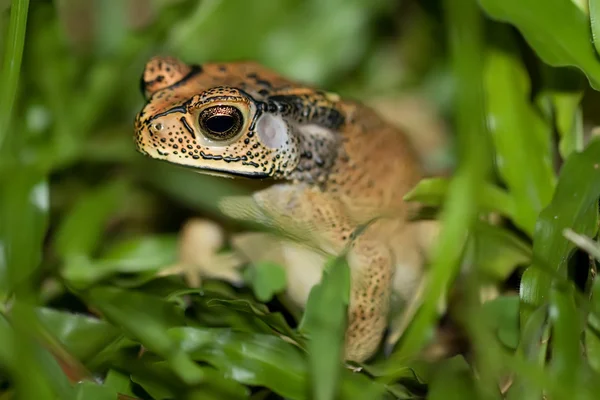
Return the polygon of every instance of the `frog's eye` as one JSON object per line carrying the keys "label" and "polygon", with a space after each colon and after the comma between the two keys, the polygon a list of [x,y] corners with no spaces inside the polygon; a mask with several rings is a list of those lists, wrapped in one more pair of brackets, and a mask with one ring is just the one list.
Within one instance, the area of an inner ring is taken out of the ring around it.
{"label": "frog's eye", "polygon": [[243,117],[241,111],[237,108],[233,106],[223,105],[207,108],[201,112],[199,118],[199,124],[205,136],[209,139],[217,141],[222,141],[230,139],[237,135],[240,131],[243,125]]}

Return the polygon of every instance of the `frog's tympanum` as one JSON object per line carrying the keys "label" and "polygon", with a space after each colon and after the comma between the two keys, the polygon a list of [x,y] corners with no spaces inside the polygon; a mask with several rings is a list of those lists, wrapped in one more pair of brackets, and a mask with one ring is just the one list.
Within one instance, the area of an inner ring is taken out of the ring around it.
{"label": "frog's tympanum", "polygon": [[[228,216],[264,224],[284,233],[276,242],[287,272],[288,296],[299,305],[305,304],[311,287],[318,284],[326,259],[346,252],[351,274],[351,285],[345,348],[345,359],[362,362],[375,353],[386,329],[392,294],[407,300],[412,299],[423,275],[424,256],[432,237],[430,223],[409,221],[414,205],[403,201],[403,197],[423,176],[421,165],[406,135],[395,126],[383,120],[375,111],[356,102],[286,79],[256,63],[246,62],[219,64],[189,65],[171,57],[155,57],[147,63],[140,85],[147,102],[135,121],[135,141],[139,151],[153,158],[188,167],[205,174],[273,180],[273,185],[250,196],[229,198],[222,202],[221,208]],[[267,246],[275,246],[272,235]]]}

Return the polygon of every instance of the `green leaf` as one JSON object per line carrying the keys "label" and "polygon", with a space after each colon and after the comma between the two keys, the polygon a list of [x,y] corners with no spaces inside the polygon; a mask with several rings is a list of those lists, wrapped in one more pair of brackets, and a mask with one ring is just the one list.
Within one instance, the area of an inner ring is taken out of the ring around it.
{"label": "green leaf", "polygon": [[258,300],[262,302],[267,302],[271,300],[274,295],[283,291],[287,285],[285,269],[279,265],[271,262],[258,262],[253,264],[251,268],[246,268],[244,276],[246,281],[251,285]]}
{"label": "green leaf", "polygon": [[13,107],[17,93],[22,61],[29,7],[29,0],[13,0],[12,2],[8,32],[5,45],[5,52],[2,58],[3,61],[0,76],[0,154],[2,154],[3,145],[8,134],[11,130],[9,129],[11,121]]}
{"label": "green leaf", "polygon": [[120,330],[109,324],[105,321],[83,315],[54,310],[49,308],[41,308],[36,311],[40,321],[56,339],[60,341],[72,354],[80,360],[84,361],[95,355],[109,344],[118,338],[121,334]]}
{"label": "green leaf", "polygon": [[[551,292],[551,309],[550,316],[553,328],[552,333],[552,357],[550,365],[551,370],[556,380],[560,380],[562,387],[567,391],[574,393],[581,392],[577,386],[577,381],[582,372],[582,359],[580,345],[580,339],[583,331],[582,321],[576,307],[571,291],[563,291],[553,288]],[[553,394],[558,397],[559,394]]]}
{"label": "green leaf", "polygon": [[561,276],[566,276],[567,263],[570,255],[575,245],[563,236],[564,228],[570,228],[580,234],[593,237],[597,231],[597,202],[600,195],[600,140],[593,140],[582,153],[574,153],[564,164],[560,173],[559,180],[554,196],[549,206],[542,211],[538,220],[534,236],[533,257],[533,265],[526,270],[522,277],[520,293],[522,302],[521,311],[521,321],[527,320],[532,310],[548,301],[553,278],[544,268],[548,267]]}
{"label": "green leaf", "polygon": [[549,202],[553,192],[555,179],[552,165],[551,142],[551,129],[537,113],[529,101],[530,85],[527,73],[518,56],[512,36],[505,26],[495,24],[493,29],[495,41],[494,46],[489,47],[486,56],[485,71],[485,82],[488,125],[493,140],[496,153],[496,165],[514,200],[515,208],[515,224],[529,234],[533,234],[536,220],[539,213]]}
{"label": "green leaf", "polygon": [[519,343],[519,296],[501,296],[486,302],[482,306],[482,314],[486,317],[488,326],[493,330],[500,342],[509,348],[516,349]]}
{"label": "green leaf", "polygon": [[600,21],[598,17],[600,16],[600,1],[596,0],[589,0],[588,4],[589,10],[589,14],[592,36],[592,41],[597,54],[600,55]]}
{"label": "green leaf", "polygon": [[0,236],[0,297],[5,297],[9,291],[16,290],[27,291],[22,294],[28,296],[34,296],[29,285],[37,278],[36,274],[42,259],[42,245],[46,232],[49,207],[49,188],[45,175],[33,168],[23,166],[15,169],[3,170],[0,174]]}
{"label": "green leaf", "polygon": [[309,295],[301,329],[309,335],[309,340],[307,345],[309,354],[309,368],[312,384],[312,398],[319,400],[328,400],[334,398],[338,389],[337,385],[339,380],[345,337],[345,333],[350,285],[350,271],[345,257],[338,257],[330,260],[325,268],[321,282],[313,287]]}
{"label": "green leaf", "polygon": [[163,383],[149,377],[134,375],[133,374],[131,378],[134,383],[139,385],[147,392],[151,395],[153,399],[171,399],[176,397],[176,393],[164,384]]}
{"label": "green leaf", "polygon": [[104,386],[111,389],[114,392],[125,395],[130,396],[135,396],[131,389],[131,381],[129,376],[123,373],[113,369],[111,369],[107,372],[104,384]]}
{"label": "green leaf", "polygon": [[152,296],[137,292],[105,287],[96,287],[85,293],[85,298],[105,315],[107,319],[123,329],[130,337],[140,341],[145,347],[165,358],[179,378],[190,384],[198,383],[204,379],[202,372],[187,356],[178,349],[166,332],[169,327],[183,324],[183,318],[180,310],[173,305],[157,297]]}
{"label": "green leaf", "polygon": [[[15,324],[10,325],[3,315],[0,315],[0,343],[4,344],[0,348],[0,363],[3,369],[8,372],[17,393],[24,398],[32,398],[46,400],[54,400],[56,395],[61,399],[69,400],[73,398],[70,384],[55,358],[45,349],[41,347],[37,341],[32,340],[31,332],[24,332],[22,324],[30,322],[28,318]],[[16,315],[20,317],[24,315],[30,316],[18,310],[24,306],[18,304],[14,306],[17,311]],[[31,324],[27,327],[31,330],[36,327]],[[18,329],[13,329],[14,325],[19,325]]]}
{"label": "green leaf", "polygon": [[296,347],[277,337],[270,335],[235,332],[228,329],[180,327],[170,329],[168,335],[178,342],[182,350],[189,354],[192,359],[209,363],[230,378],[247,385],[267,387],[280,395],[293,400],[306,399],[307,380],[306,375],[306,363],[300,352]]}
{"label": "green leaf", "polygon": [[531,246],[519,238],[509,230],[483,223],[476,223],[473,232],[473,242],[477,267],[490,277],[501,281],[505,280],[514,271],[517,266],[522,266],[529,265],[532,255],[532,251]]}
{"label": "green leaf", "polygon": [[265,305],[253,303],[247,300],[236,300],[210,299],[207,304],[211,307],[216,307],[220,306],[225,307],[229,310],[235,310],[250,314],[258,318],[269,326],[277,333],[285,335],[296,342],[300,342],[299,335],[291,328],[290,328],[282,314],[278,312],[269,312]]}
{"label": "green leaf", "polygon": [[581,103],[583,96],[585,82],[583,77],[575,71],[563,68],[552,68],[545,65],[542,68],[543,87],[536,100],[542,105],[542,108],[547,110],[548,120],[553,121],[560,136],[559,147],[560,156],[566,160],[573,151],[582,151],[584,147],[583,114]]}
{"label": "green leaf", "polygon": [[588,327],[585,332],[584,343],[587,355],[587,359],[590,366],[597,374],[600,374],[600,338],[597,332]]}
{"label": "green leaf", "polygon": [[142,369],[138,368],[132,376],[132,380],[141,386],[152,395],[155,399],[176,399],[180,398],[191,399],[243,399],[248,397],[249,389],[238,383],[235,380],[225,377],[223,373],[212,368],[204,366],[200,368],[207,380],[199,385],[185,386],[178,383],[176,378],[169,369],[168,364],[163,361],[156,361],[146,360]]}
{"label": "green leaf", "polygon": [[[548,312],[548,308],[544,306],[535,310],[524,323],[521,323],[521,328],[519,346],[517,350],[518,354],[532,363],[528,367],[529,370],[535,371],[536,369],[541,370],[545,362],[549,329],[547,324]],[[533,384],[525,377],[520,375],[516,375],[513,383],[507,393],[508,400],[529,399],[534,399],[541,398],[542,393],[539,386]]]}
{"label": "green leaf", "polygon": [[114,400],[118,396],[114,391],[109,388],[97,384],[92,382],[87,381],[83,381],[78,383],[75,387],[75,400]]}
{"label": "green leaf", "polygon": [[577,67],[586,74],[592,86],[596,89],[600,89],[600,63],[593,48],[590,44],[591,39],[589,21],[586,15],[576,6],[574,1],[562,0],[479,0],[480,5],[492,18],[515,25],[543,61],[552,66],[570,66]]}
{"label": "green leaf", "polygon": [[[450,181],[445,178],[427,178],[422,180],[408,193],[404,197],[404,201],[415,201],[432,206],[441,206],[446,198]],[[506,217],[514,221],[516,213],[516,206],[514,200],[509,193],[494,185],[487,183],[480,188],[478,195],[480,207],[484,210],[497,212]]]}
{"label": "green leaf", "polygon": [[[191,302],[192,306],[189,310],[193,312],[194,324],[202,326],[222,327],[227,326],[240,331],[251,332],[273,333],[273,331],[284,332],[289,328],[281,315],[268,313],[267,307],[255,302],[251,294],[231,292],[231,287],[222,282],[209,280],[203,282],[202,288],[196,289],[189,288],[172,291],[167,294],[168,298],[183,305]],[[164,288],[164,278],[151,281],[152,286],[159,285]],[[147,292],[155,292],[158,288],[150,290],[149,284],[139,288]],[[291,334],[287,331],[286,335]]]}
{"label": "green leaf", "polygon": [[86,257],[70,257],[62,272],[63,277],[71,284],[80,289],[94,284],[116,274],[141,274],[140,278],[149,278],[155,275],[160,269],[175,264],[178,258],[178,238],[172,234],[162,236],[143,236],[121,241],[111,247],[97,260],[90,260]]}

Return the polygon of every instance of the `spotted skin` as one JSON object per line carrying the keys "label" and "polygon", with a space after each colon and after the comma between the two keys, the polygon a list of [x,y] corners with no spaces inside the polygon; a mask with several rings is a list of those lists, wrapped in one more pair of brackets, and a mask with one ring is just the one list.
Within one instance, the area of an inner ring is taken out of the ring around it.
{"label": "spotted skin", "polygon": [[[347,250],[352,279],[345,350],[345,359],[361,362],[373,356],[385,332],[392,291],[406,299],[410,298],[421,276],[425,249],[429,245],[421,240],[423,224],[406,222],[411,209],[401,199],[423,176],[417,156],[403,132],[381,119],[376,112],[362,105],[284,78],[256,63],[246,62],[219,64],[188,65],[174,58],[156,57],[148,62],[141,81],[142,91],[148,101],[135,120],[135,142],[139,151],[153,158],[192,168],[202,173],[274,180],[274,184],[248,198],[232,198],[223,202],[222,209],[231,217],[265,223],[285,233],[296,233],[280,240],[288,275],[288,286],[295,283],[294,275],[308,282],[306,290],[292,291],[292,299],[300,305],[305,304],[309,288],[320,280],[321,269],[307,268],[306,260],[321,260]],[[232,132],[225,129],[230,125],[218,126],[219,132],[209,132],[210,121],[201,120],[207,109],[225,115],[219,122],[240,122]],[[356,236],[357,228],[369,226]]]}

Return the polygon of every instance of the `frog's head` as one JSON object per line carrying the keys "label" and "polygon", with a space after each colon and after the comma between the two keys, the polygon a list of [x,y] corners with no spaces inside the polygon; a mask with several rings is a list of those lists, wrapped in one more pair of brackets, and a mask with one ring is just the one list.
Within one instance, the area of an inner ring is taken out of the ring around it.
{"label": "frog's head", "polygon": [[283,108],[276,103],[268,100],[271,85],[267,71],[253,63],[217,64],[206,64],[202,66],[190,66],[174,58],[156,57],[147,62],[140,86],[148,103],[136,117],[135,128],[135,142],[139,151],[153,158],[194,168],[203,173],[220,175],[256,178],[281,177],[288,176],[298,165],[301,151],[298,136],[293,134],[293,121],[286,117]]}

